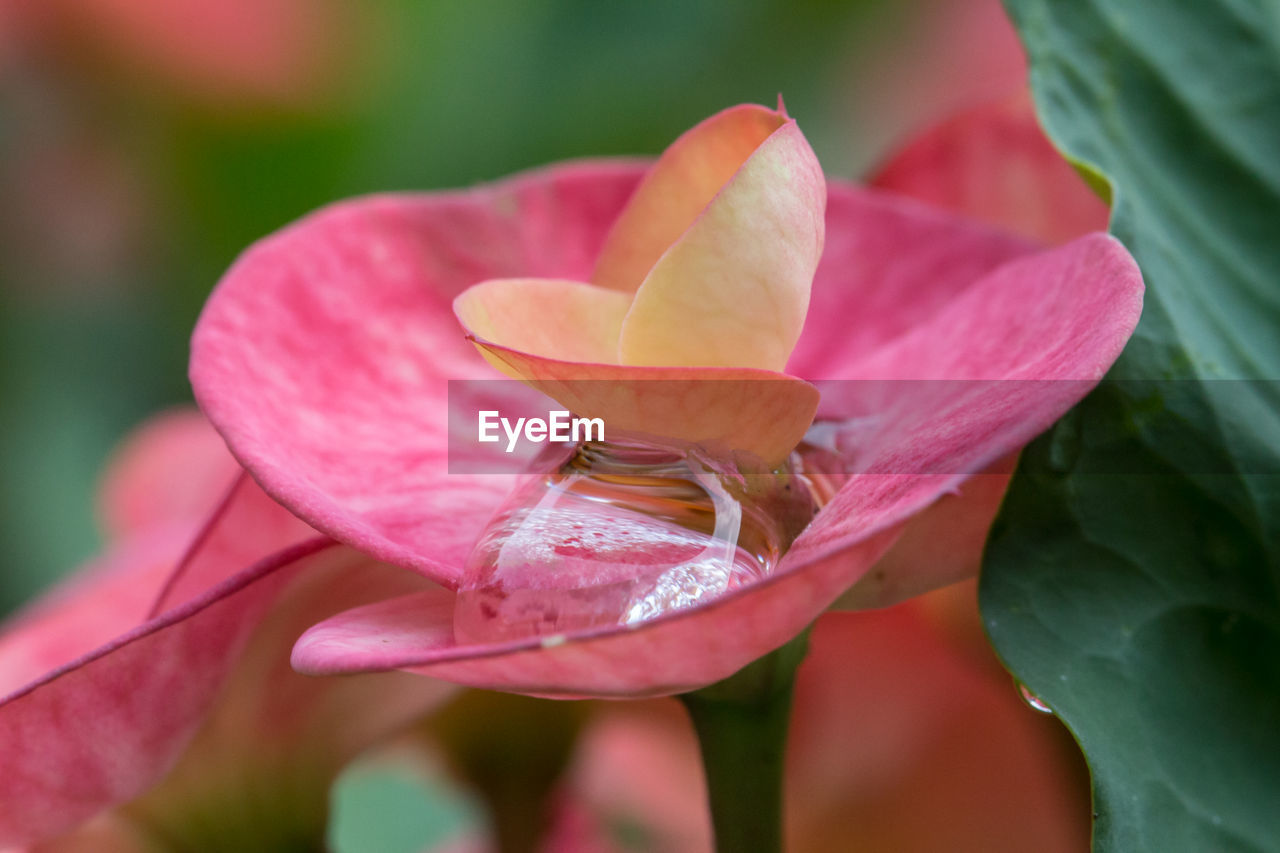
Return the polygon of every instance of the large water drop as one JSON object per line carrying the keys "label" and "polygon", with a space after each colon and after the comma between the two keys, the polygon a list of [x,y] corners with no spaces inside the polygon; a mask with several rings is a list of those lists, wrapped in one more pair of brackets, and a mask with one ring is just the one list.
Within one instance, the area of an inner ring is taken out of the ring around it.
{"label": "large water drop", "polygon": [[575,448],[566,460],[564,448],[544,454],[537,463],[550,472],[529,476],[496,513],[470,556],[456,606],[454,628],[458,642],[489,642],[558,634],[602,626],[639,623],[676,609],[692,606],[768,575],[827,494],[797,468],[804,463],[798,454],[779,470],[748,469],[670,447],[590,442]]}

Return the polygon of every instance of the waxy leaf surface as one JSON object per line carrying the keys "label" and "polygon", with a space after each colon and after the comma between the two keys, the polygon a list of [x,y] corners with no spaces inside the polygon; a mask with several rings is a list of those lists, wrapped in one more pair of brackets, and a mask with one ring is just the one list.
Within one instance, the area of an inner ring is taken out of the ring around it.
{"label": "waxy leaf surface", "polygon": [[1280,526],[1280,240],[1280,46],[1276,5],[1264,2],[1151,2],[1140,6],[1107,0],[1010,0],[1008,5],[1030,54],[1033,87],[1046,130],[1069,156],[1110,182],[1114,205],[1111,230],[1137,258],[1149,285],[1145,316],[1107,383],[1025,452],[988,547],[983,583],[983,605],[989,633],[1012,670],[1072,728],[1092,765],[1095,802],[1095,851],[1131,852],[1274,851],[1280,837]]}

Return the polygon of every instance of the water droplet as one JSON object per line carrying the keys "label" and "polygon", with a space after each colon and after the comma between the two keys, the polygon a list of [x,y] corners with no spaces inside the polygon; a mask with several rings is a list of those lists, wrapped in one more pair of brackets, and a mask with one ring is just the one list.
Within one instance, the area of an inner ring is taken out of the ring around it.
{"label": "water droplet", "polygon": [[818,476],[797,473],[798,458],[777,471],[745,470],[698,454],[654,445],[589,442],[578,447],[567,460],[550,449],[533,464],[547,473],[529,475],[492,518],[468,560],[455,611],[454,630],[460,642],[489,642],[561,634],[600,626],[636,624],[673,610],[693,606],[766,575],[813,516],[821,497],[814,498]]}
{"label": "water droplet", "polygon": [[1017,687],[1020,695],[1025,704],[1035,711],[1046,714],[1054,714],[1052,708],[1043,700],[1037,696],[1023,683],[1017,681]]}

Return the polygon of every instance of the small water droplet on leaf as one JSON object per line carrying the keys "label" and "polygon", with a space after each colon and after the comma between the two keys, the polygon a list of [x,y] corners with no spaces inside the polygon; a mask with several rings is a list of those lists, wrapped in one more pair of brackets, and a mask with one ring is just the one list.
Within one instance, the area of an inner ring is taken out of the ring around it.
{"label": "small water droplet on leaf", "polygon": [[1051,707],[1043,700],[1037,696],[1023,683],[1017,681],[1017,687],[1020,695],[1025,704],[1034,710],[1041,713],[1048,714],[1054,713]]}

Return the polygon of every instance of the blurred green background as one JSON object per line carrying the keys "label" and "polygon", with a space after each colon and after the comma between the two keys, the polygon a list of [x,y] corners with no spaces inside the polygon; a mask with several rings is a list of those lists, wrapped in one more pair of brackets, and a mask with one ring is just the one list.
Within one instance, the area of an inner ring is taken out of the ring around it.
{"label": "blurred green background", "polygon": [[187,340],[206,294],[247,244],[316,207],[346,196],[382,190],[421,190],[472,184],[553,160],[589,155],[657,153],[684,129],[725,106],[748,100],[772,104],[780,92],[831,175],[857,176],[907,130],[961,106],[1019,85],[1021,72],[1012,34],[1000,30],[998,2],[861,0],[678,0],[616,5],[574,0],[464,3],[300,0],[24,0],[0,6],[0,517],[0,614],[11,609],[94,552],[98,542],[93,501],[96,478],[114,443],[151,412],[192,401],[186,378]]}

